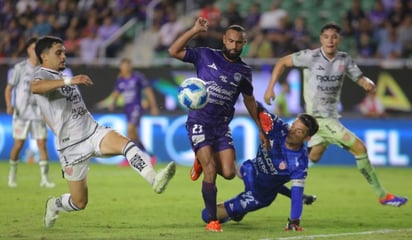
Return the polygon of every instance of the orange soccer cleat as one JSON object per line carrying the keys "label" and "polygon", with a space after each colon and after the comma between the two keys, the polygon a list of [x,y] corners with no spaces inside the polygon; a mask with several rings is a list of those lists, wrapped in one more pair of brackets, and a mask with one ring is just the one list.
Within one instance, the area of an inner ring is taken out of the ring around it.
{"label": "orange soccer cleat", "polygon": [[190,176],[192,180],[192,181],[196,181],[200,176],[202,172],[202,167],[198,159],[196,158],[195,157],[194,163],[190,171]]}
{"label": "orange soccer cleat", "polygon": [[221,232],[223,231],[220,224],[218,220],[214,220],[216,221],[210,221],[206,226],[206,230],[212,232]]}

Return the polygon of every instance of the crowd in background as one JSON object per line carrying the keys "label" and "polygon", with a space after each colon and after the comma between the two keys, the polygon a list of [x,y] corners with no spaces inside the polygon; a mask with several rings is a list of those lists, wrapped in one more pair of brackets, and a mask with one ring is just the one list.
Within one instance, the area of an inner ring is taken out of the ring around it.
{"label": "crowd in background", "polygon": [[[147,7],[151,0],[61,0],[57,1],[49,0],[0,0],[0,57],[23,57],[26,40],[33,36],[54,35],[62,38],[65,42],[67,56],[81,58],[83,62],[88,63],[93,62],[98,56],[98,52],[103,43],[127,21],[134,18],[143,23],[147,21]],[[248,43],[244,56],[255,58],[264,58],[279,57],[300,49],[318,47],[318,33],[313,33],[308,26],[308,19],[311,15],[304,15],[290,16],[287,10],[282,8],[282,1],[272,1],[268,8],[264,9],[260,1],[249,2],[247,13],[240,11],[238,2],[225,1],[225,7],[218,1],[193,0],[195,6],[199,16],[203,16],[209,20],[209,31],[199,36],[189,44],[193,46],[208,46],[214,48],[220,48],[222,43],[221,37],[225,27],[231,24],[241,24],[248,30]],[[362,0],[352,0],[350,8],[343,10],[338,24],[342,25],[344,38],[353,42],[350,52],[355,53],[354,57],[367,58],[412,58],[412,0],[376,0],[372,8],[363,10]],[[160,0],[154,10],[148,30],[158,33],[158,41],[153,51],[158,52],[166,51],[170,43],[188,27],[179,20],[186,10],[184,6],[186,1],[176,0]],[[119,39],[108,47],[105,52],[106,57],[118,57],[126,41],[132,40],[124,37]],[[289,0],[298,3],[304,3],[300,0]]]}

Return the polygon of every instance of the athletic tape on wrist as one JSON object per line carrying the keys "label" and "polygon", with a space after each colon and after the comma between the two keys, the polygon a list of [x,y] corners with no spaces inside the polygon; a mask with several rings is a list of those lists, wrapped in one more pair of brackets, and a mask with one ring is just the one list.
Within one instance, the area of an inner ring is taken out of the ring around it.
{"label": "athletic tape on wrist", "polygon": [[70,86],[71,84],[71,82],[72,78],[70,77],[65,76],[64,78],[63,76],[64,83],[66,86]]}

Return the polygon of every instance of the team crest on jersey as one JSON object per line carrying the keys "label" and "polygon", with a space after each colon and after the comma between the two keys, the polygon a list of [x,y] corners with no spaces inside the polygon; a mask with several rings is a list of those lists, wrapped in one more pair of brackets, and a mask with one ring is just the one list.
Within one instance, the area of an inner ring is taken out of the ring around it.
{"label": "team crest on jersey", "polygon": [[279,164],[278,168],[281,170],[285,170],[287,167],[287,165],[285,161],[281,161]]}
{"label": "team crest on jersey", "polygon": [[240,82],[242,78],[242,75],[239,73],[237,71],[234,75],[234,79],[236,82]]}

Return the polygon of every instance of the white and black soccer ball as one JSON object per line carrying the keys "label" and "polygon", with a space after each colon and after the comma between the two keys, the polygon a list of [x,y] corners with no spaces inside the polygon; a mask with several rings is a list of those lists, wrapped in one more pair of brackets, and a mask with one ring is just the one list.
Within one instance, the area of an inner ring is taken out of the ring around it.
{"label": "white and black soccer ball", "polygon": [[208,101],[209,96],[207,88],[205,82],[199,78],[193,77],[184,80],[179,87],[178,92],[178,100],[181,106],[186,109],[190,109],[195,110],[205,107]]}

